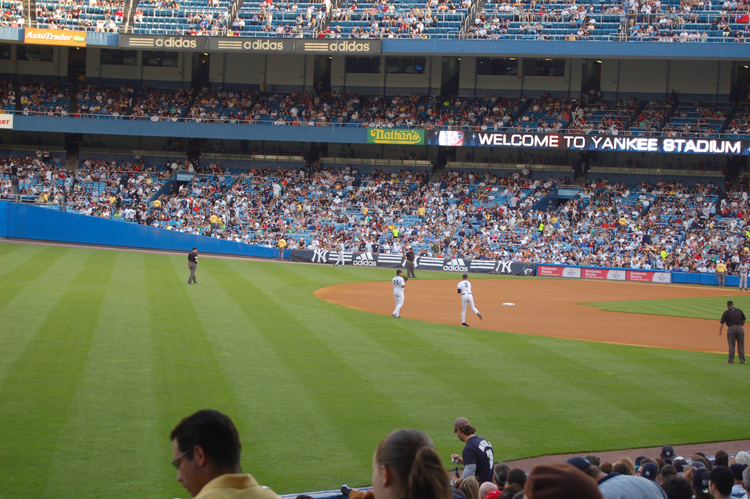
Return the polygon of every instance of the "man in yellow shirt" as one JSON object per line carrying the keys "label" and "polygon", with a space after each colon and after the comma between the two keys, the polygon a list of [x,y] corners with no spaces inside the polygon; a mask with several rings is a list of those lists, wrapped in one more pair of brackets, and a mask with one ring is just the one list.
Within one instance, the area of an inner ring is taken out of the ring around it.
{"label": "man in yellow shirt", "polygon": [[178,471],[177,479],[193,497],[200,499],[281,499],[272,490],[261,487],[251,475],[242,473],[240,466],[241,446],[238,431],[229,417],[216,410],[202,410],[183,419],[173,430],[170,435],[173,446],[173,458],[172,463]]}
{"label": "man in yellow shirt", "polygon": [[282,234],[277,244],[278,248],[279,248],[279,252],[277,260],[278,261],[282,259],[284,254],[285,249],[287,245],[287,244],[283,236]]}
{"label": "man in yellow shirt", "polygon": [[726,264],[722,260],[718,260],[716,266],[716,272],[718,280],[718,286],[722,287],[725,286],[725,281],[727,269]]}

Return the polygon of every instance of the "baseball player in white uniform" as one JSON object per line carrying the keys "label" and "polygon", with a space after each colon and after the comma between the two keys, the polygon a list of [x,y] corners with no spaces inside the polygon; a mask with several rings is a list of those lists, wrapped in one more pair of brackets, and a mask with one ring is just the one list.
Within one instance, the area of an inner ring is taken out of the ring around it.
{"label": "baseball player in white uniform", "polygon": [[469,305],[474,313],[476,313],[480,320],[483,320],[482,316],[475,306],[472,294],[472,288],[471,284],[468,280],[468,275],[463,273],[462,280],[457,287],[457,292],[462,295],[462,327],[469,327],[465,320],[467,305]]}
{"label": "baseball player in white uniform", "polygon": [[394,289],[394,298],[396,303],[396,307],[392,315],[395,318],[400,318],[400,309],[402,308],[404,301],[404,289],[406,282],[402,276],[402,272],[400,269],[396,271],[396,276],[392,280],[393,285]]}
{"label": "baseball player in white uniform", "polygon": [[345,248],[345,244],[343,239],[339,242],[338,249],[338,254],[336,262],[333,266],[337,266],[340,264],[342,267],[345,266],[344,254]]}

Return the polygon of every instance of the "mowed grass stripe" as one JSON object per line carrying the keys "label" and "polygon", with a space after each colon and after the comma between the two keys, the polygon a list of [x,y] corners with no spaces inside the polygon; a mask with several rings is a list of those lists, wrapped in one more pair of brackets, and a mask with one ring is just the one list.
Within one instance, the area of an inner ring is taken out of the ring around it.
{"label": "mowed grass stripe", "polygon": [[[70,290],[70,283],[84,266],[90,253],[78,252],[64,257],[63,262],[49,266],[34,279],[32,275],[15,291],[8,294],[13,296],[0,310],[0,359],[0,382],[13,369],[13,365],[37,333],[64,293]],[[6,287],[16,287],[18,283],[3,281],[0,292]],[[33,250],[36,247],[27,247]]]}
{"label": "mowed grass stripe", "polygon": [[690,318],[712,320],[717,321],[717,327],[722,314],[727,308],[726,302],[731,299],[735,306],[742,309],[746,315],[750,314],[750,293],[748,294],[739,294],[735,296],[726,296],[695,298],[652,300],[631,300],[611,302],[590,302],[581,304],[595,307],[605,311]]}
{"label": "mowed grass stripe", "polygon": [[[273,274],[264,273],[256,281],[268,286],[269,295],[291,316],[309,316],[306,328],[363,378],[370,379],[374,390],[380,392],[382,397],[398,405],[403,419],[387,418],[388,426],[380,428],[381,437],[398,427],[413,426],[423,427],[436,414],[445,414],[449,419],[455,410],[456,400],[446,396],[456,388],[456,373],[472,379],[481,379],[487,376],[487,370],[477,366],[475,358],[456,356],[453,346],[442,348],[433,344],[431,337],[436,335],[459,336],[455,327],[444,325],[423,323],[406,319],[399,320],[343,307],[312,297],[311,291],[319,285],[318,279],[308,280],[300,279],[296,272],[290,272],[295,266],[274,269]],[[469,397],[460,401],[466,413],[472,413],[493,400],[493,395],[489,392],[485,400],[479,401]],[[366,420],[375,408],[355,405],[350,410],[355,411]],[[369,462],[369,451],[360,452],[359,458]],[[446,426],[429,428],[439,433],[445,433]],[[429,334],[416,334],[413,330],[421,332],[429,329]],[[382,370],[384,364],[390,365],[390,369]],[[414,404],[414,400],[421,400],[421,404]],[[373,380],[373,373],[377,373],[377,379]],[[284,283],[279,285],[276,276]],[[455,444],[453,436],[449,444]]]}
{"label": "mowed grass stripe", "polygon": [[[267,291],[278,285],[269,279],[253,280],[235,271],[224,262],[216,260],[205,268],[227,293],[245,312],[248,319],[265,337],[277,356],[284,359],[285,368],[295,373],[296,377],[319,404],[315,409],[306,408],[312,424],[323,424],[327,421],[336,421],[335,447],[344,447],[354,455],[360,454],[364,449],[371,448],[383,437],[382,428],[391,428],[400,421],[409,419],[392,400],[385,399],[373,386],[377,381],[376,377],[366,378],[362,376],[332,351],[330,344],[311,334],[309,325],[318,320],[313,309],[306,318],[299,318],[287,312],[283,293]],[[357,407],[367,408],[367,425],[363,425]],[[340,328],[340,324],[331,324],[332,329]],[[327,455],[325,449],[321,449],[322,455]]]}
{"label": "mowed grass stripe", "polygon": [[[321,477],[321,487],[330,486],[327,480],[330,475],[332,461],[344,463],[340,466],[346,470],[357,456],[330,438],[339,430],[337,424],[329,418],[316,418],[319,403],[294,371],[287,369],[285,359],[280,357],[259,329],[257,321],[249,320],[244,309],[254,297],[249,297],[240,304],[234,301],[219,284],[210,270],[213,263],[207,259],[200,261],[198,275],[200,285],[189,287],[189,295],[199,315],[211,318],[212,326],[207,335],[233,388],[237,401],[239,412],[231,415],[241,434],[243,445],[242,469],[252,474],[261,484],[269,486],[278,492],[311,490],[311,477]],[[257,265],[245,262],[238,265],[249,278],[260,279],[263,274],[255,272]],[[289,466],[290,458],[303,462],[305,466]],[[267,439],[269,428],[274,432],[274,439]],[[180,260],[176,266],[179,274],[184,263]],[[289,330],[285,328],[277,334],[284,334]]]}
{"label": "mowed grass stripe", "polygon": [[4,470],[3,493],[12,498],[36,498],[45,496],[45,486],[52,464],[52,451],[57,445],[60,431],[66,425],[71,403],[85,365],[88,352],[112,271],[116,253],[107,251],[89,251],[83,268],[70,283],[15,366],[14,370],[0,385],[0,424],[8,438],[4,439],[4,452],[0,454],[0,468]]}
{"label": "mowed grass stripe", "polygon": [[[198,410],[209,408],[216,409],[228,414],[237,414],[237,405],[230,383],[224,375],[221,365],[208,339],[200,317],[188,293],[187,273],[178,274],[173,264],[177,257],[155,254],[144,254],[145,279],[148,302],[147,314],[149,325],[151,352],[151,381],[156,403],[157,421],[156,430],[164,447],[161,456],[166,461],[170,461],[172,453],[168,434],[180,420]],[[186,493],[177,482],[170,480],[167,491],[176,498]],[[183,264],[187,272],[187,260]]]}
{"label": "mowed grass stripe", "polygon": [[13,253],[23,248],[26,248],[26,246],[19,244],[4,243],[0,242],[0,263],[4,257]]}
{"label": "mowed grass stripe", "polygon": [[33,251],[37,248],[31,248],[29,250],[34,256],[16,265],[12,266],[6,271],[0,275],[3,284],[0,288],[0,311],[16,296],[24,289],[32,283],[49,268],[62,260],[65,255],[70,251],[66,248],[52,247],[45,247],[39,251]]}
{"label": "mowed grass stripe", "polygon": [[[68,423],[61,431],[54,453],[52,470],[47,480],[45,497],[134,497],[147,488],[153,497],[170,497],[168,486],[174,471],[165,460],[169,445],[168,439],[157,430],[157,405],[151,381],[151,360],[150,325],[146,313],[148,301],[145,289],[144,254],[117,251],[113,273],[105,293],[97,326],[94,331],[86,364],[71,405]],[[85,470],[90,480],[81,480],[81,470]]]}

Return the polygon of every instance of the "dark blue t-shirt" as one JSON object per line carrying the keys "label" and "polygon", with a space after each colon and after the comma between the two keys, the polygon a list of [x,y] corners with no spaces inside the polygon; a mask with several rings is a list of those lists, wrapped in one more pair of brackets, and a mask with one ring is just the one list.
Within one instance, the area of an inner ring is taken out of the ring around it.
{"label": "dark blue t-shirt", "polygon": [[476,470],[475,475],[480,483],[487,482],[492,482],[493,475],[494,457],[493,449],[489,441],[475,435],[466,442],[462,455],[465,467],[472,464],[476,464]]}

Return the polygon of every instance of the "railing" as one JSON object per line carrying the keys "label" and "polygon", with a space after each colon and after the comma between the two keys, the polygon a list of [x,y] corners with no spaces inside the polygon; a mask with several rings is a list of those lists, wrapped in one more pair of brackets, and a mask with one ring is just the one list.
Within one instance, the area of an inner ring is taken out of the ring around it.
{"label": "railing", "polygon": [[[495,133],[512,133],[562,134],[611,137],[679,137],[713,139],[723,138],[732,139],[750,139],[750,131],[746,133],[715,133],[703,132],[651,131],[647,133],[640,131],[620,131],[615,135],[595,131],[589,132],[583,132],[577,129],[563,129],[546,132],[523,130],[519,130],[514,126],[504,128],[461,125],[436,125],[418,126],[395,126],[386,128],[464,131]],[[162,122],[247,125],[286,126],[318,126],[338,128],[385,128],[366,123],[334,122],[327,121],[317,122],[302,122],[295,124],[288,122],[277,124],[273,121],[264,120],[227,118],[223,119],[214,119],[159,117],[141,116],[125,115],[114,117],[110,115],[76,113],[65,115],[44,112],[18,111],[14,114],[21,116],[34,116],[61,117],[83,119],[91,119]]]}
{"label": "railing", "polygon": [[519,163],[513,162],[509,163],[499,162],[492,162],[488,160],[486,161],[476,161],[448,162],[445,168],[466,169],[510,170],[521,171],[525,169],[532,171],[556,171],[570,173],[574,172],[572,166],[567,164],[555,164]]}

